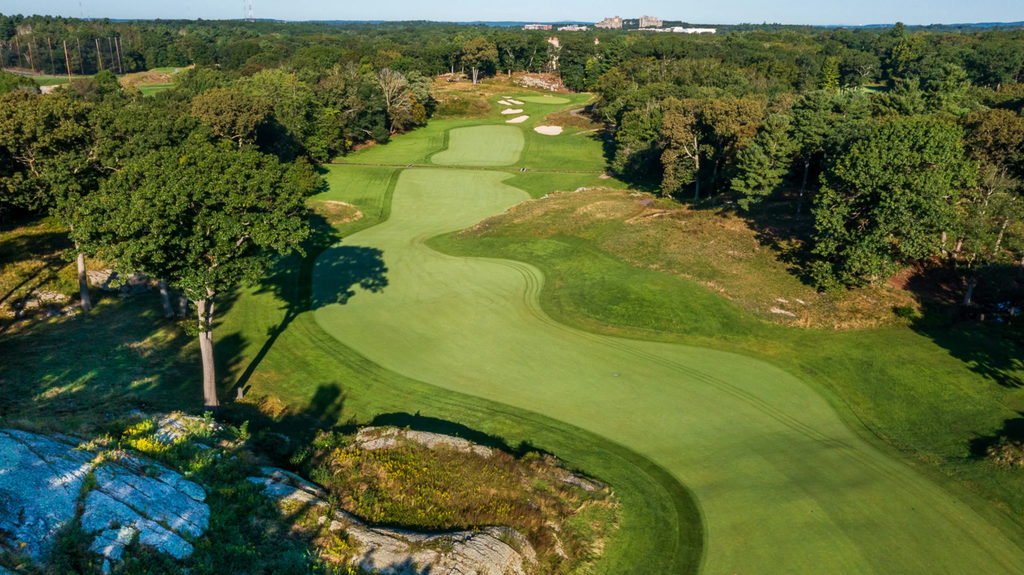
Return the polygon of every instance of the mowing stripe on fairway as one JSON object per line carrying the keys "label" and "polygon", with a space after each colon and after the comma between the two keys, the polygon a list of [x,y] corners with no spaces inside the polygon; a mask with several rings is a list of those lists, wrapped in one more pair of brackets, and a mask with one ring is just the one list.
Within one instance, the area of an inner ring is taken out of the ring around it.
{"label": "mowing stripe on fairway", "polygon": [[[617,339],[575,330],[552,321],[539,307],[543,276],[532,266],[509,261],[449,257],[423,245],[432,236],[468,227],[527,198],[525,193],[504,183],[512,175],[499,172],[412,169],[398,176],[389,221],[349,237],[344,244],[381,250],[388,270],[385,290],[374,293],[357,289],[344,305],[328,304],[315,311],[316,322],[328,333],[377,364],[426,383],[537,412],[609,438],[647,456],[684,482],[697,495],[706,523],[705,573],[996,573],[1019,572],[1024,560],[1020,547],[972,509],[912,469],[873,448],[848,429],[822,398],[791,374],[749,357],[693,347]],[[334,247],[321,254],[314,275],[314,301],[329,302],[346,271],[330,264],[344,252]],[[572,249],[570,245],[549,237],[543,249]]]}

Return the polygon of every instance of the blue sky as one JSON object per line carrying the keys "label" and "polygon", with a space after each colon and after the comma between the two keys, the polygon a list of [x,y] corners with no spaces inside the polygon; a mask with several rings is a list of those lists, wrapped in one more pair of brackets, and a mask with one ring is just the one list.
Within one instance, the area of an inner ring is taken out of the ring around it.
{"label": "blue sky", "polygon": [[[455,0],[451,1],[383,0],[360,2],[333,0],[251,0],[256,17],[290,20],[369,20],[522,21],[598,20],[605,16],[637,17],[646,14],[668,19],[700,23],[779,22],[797,24],[837,24],[860,25],[901,21],[912,24],[1012,21],[1024,21],[1024,0],[774,0],[718,0],[713,2],[688,0],[563,0],[559,2],[548,0]],[[0,11],[7,14],[39,14],[79,16],[79,2],[86,17],[137,18],[193,18],[216,19],[239,18],[243,13],[243,0],[2,0]]]}

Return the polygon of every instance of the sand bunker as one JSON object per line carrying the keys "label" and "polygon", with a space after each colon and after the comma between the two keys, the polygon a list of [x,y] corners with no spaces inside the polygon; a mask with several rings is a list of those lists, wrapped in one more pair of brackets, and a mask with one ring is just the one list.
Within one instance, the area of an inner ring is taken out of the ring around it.
{"label": "sand bunker", "polygon": [[512,105],[512,103],[508,101],[504,100],[500,100],[496,103],[507,106]]}
{"label": "sand bunker", "polygon": [[524,102],[512,99],[507,99],[510,104],[521,105],[523,105]]}
{"label": "sand bunker", "polygon": [[564,129],[560,126],[537,126],[533,129],[537,132],[544,135],[550,135],[552,136],[561,134]]}
{"label": "sand bunker", "polygon": [[530,117],[527,115],[523,115],[506,121],[506,123],[512,123],[514,124],[521,123],[527,120]]}
{"label": "sand bunker", "polygon": [[500,113],[505,114],[520,114],[524,111],[521,109],[510,109],[512,108],[504,110]]}

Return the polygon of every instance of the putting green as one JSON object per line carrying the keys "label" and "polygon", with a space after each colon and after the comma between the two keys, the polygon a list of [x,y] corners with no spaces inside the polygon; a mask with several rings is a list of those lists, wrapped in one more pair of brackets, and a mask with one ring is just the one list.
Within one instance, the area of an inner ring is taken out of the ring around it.
{"label": "putting green", "polygon": [[556,104],[561,105],[571,103],[570,99],[559,97],[537,96],[527,97],[517,98],[517,100],[533,103],[548,104]]}
{"label": "putting green", "polygon": [[[966,504],[904,464],[889,457],[855,435],[816,392],[790,374],[752,358],[702,348],[610,338],[572,329],[551,320],[538,305],[543,278],[537,269],[519,262],[448,257],[424,246],[427,238],[466,227],[528,198],[526,193],[505,183],[512,174],[479,171],[413,169],[399,175],[388,221],[347,238],[345,245],[382,249],[389,284],[381,292],[357,291],[344,305],[329,304],[315,311],[316,322],[332,336],[384,368],[441,387],[528,409],[610,438],[656,461],[692,489],[701,505],[707,535],[703,573],[1019,573],[1024,557],[1018,546]],[[317,261],[313,285],[315,301],[336,301],[337,285],[351,286],[350,270],[337,265],[346,248],[328,248]],[[572,249],[556,239],[547,239],[539,250]]]}
{"label": "putting green", "polygon": [[451,129],[448,134],[448,144],[447,149],[431,156],[431,162],[436,165],[457,166],[507,166],[517,162],[525,144],[523,133],[519,127],[507,125],[484,125]]}

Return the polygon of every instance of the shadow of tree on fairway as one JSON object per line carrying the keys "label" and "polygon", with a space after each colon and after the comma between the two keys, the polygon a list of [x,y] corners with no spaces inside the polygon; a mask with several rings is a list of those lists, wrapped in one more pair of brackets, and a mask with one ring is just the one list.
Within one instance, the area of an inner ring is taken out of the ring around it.
{"label": "shadow of tree on fairway", "polygon": [[[293,258],[281,259],[265,280],[260,283],[257,294],[269,293],[284,304],[285,316],[279,324],[269,332],[269,337],[233,385],[244,388],[262,361],[273,347],[280,336],[301,313],[334,303],[344,304],[355,295],[354,287],[358,285],[368,291],[379,292],[387,285],[386,272],[381,250],[366,247],[337,245],[342,235],[321,216],[311,212],[309,216],[311,233],[303,248],[305,254],[299,265],[298,275],[294,273],[295,262]],[[316,273],[328,274],[333,290],[327,294],[313,291],[314,269]],[[318,257],[328,250],[332,253],[320,263]]]}
{"label": "shadow of tree on fairway", "polygon": [[440,434],[463,438],[477,444],[513,454],[519,457],[532,452],[550,456],[550,452],[535,446],[526,439],[513,448],[503,439],[455,422],[437,418],[403,412],[395,412],[376,415],[370,423],[371,426],[391,426],[413,430]]}
{"label": "shadow of tree on fairway", "polygon": [[1019,443],[1024,441],[1024,412],[1018,412],[1018,417],[1005,420],[1002,428],[989,435],[971,439],[969,446],[971,459],[985,459],[988,455],[989,449],[1005,441]]}

